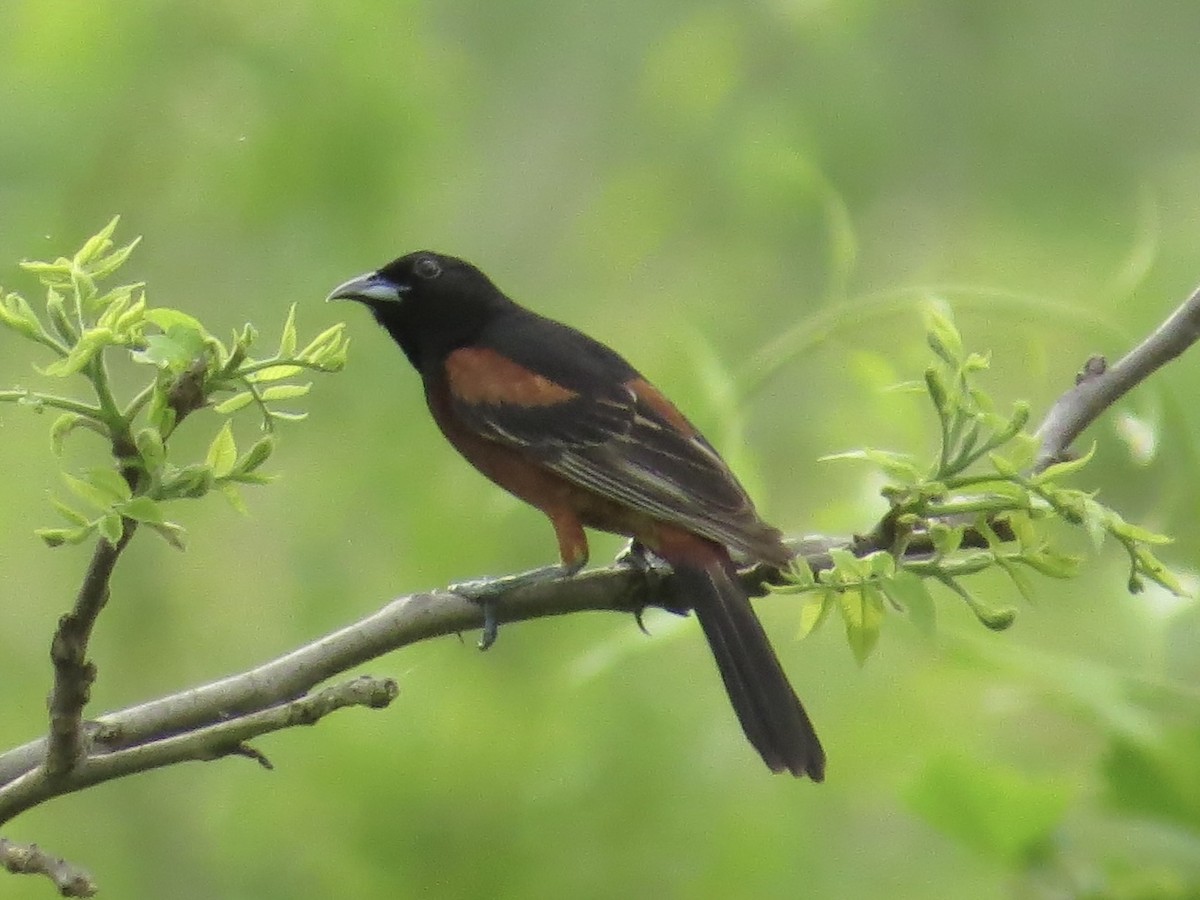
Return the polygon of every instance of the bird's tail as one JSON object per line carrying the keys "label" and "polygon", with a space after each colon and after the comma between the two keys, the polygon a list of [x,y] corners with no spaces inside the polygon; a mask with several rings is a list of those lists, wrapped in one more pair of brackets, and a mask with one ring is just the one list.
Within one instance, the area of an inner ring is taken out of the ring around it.
{"label": "bird's tail", "polygon": [[674,569],[696,613],[716,661],[731,702],[747,738],[773,772],[788,771],[799,778],[806,775],[818,783],[824,778],[825,755],[811,722],[792,688],[728,559],[715,558],[701,566],[675,564]]}

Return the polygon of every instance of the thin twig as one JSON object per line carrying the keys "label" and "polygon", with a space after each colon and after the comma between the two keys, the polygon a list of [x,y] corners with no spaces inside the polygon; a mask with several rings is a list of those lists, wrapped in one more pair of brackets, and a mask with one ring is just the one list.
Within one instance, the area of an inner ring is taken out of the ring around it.
{"label": "thin twig", "polygon": [[251,756],[261,763],[266,757],[245,747],[247,740],[285,728],[314,724],[335,711],[351,706],[384,708],[398,695],[398,687],[394,681],[363,676],[325,689],[315,694],[287,702],[274,704],[250,714],[200,727],[112,752],[89,755],[69,771],[51,779],[41,766],[28,771],[0,789],[0,824],[49,799],[132,774],[189,761],[208,761],[230,756]]}
{"label": "thin twig", "polygon": [[9,873],[44,875],[53,881],[61,896],[84,898],[93,896],[98,889],[88,873],[61,858],[51,855],[35,844],[19,844],[0,837],[0,863]]}
{"label": "thin twig", "polygon": [[1179,356],[1200,339],[1200,288],[1197,288],[1153,333],[1116,363],[1106,367],[1096,365],[1094,358],[1075,386],[1056,401],[1035,433],[1041,444],[1034,469],[1042,470],[1065,455],[1073,441],[1113,403],[1159,368]]}
{"label": "thin twig", "polygon": [[[122,517],[122,533],[116,544],[102,538],[97,545],[71,611],[60,618],[51,646],[54,680],[49,700],[49,723],[47,751],[44,758],[45,775],[52,780],[61,778],[83,759],[86,751],[82,722],[83,709],[89,701],[91,687],[96,677],[95,665],[86,656],[95,621],[109,599],[111,576],[118,559],[136,531],[137,521]],[[138,486],[139,470],[129,462],[137,457],[137,450],[109,389],[103,359],[97,358],[91,369],[102,408],[109,414],[113,455],[121,466],[122,475],[134,491]],[[168,391],[169,403],[175,412],[174,428],[206,401],[202,388],[205,358],[201,356],[189,369],[179,375]]]}
{"label": "thin twig", "polygon": [[51,646],[51,657],[54,668],[54,682],[49,701],[49,729],[45,768],[47,776],[55,778],[67,773],[84,755],[82,712],[90,697],[90,690],[96,674],[95,667],[87,658],[88,645],[96,619],[108,600],[110,579],[116,562],[135,531],[136,522],[124,519],[124,531],[115,545],[102,538],[97,545],[72,610],[60,619]]}

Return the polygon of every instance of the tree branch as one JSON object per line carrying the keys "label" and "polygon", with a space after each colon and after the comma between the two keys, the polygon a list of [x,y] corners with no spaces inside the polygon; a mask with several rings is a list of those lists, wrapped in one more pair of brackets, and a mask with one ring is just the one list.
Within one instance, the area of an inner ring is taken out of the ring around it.
{"label": "tree branch", "polygon": [[[114,543],[102,538],[97,545],[71,611],[60,618],[51,646],[54,680],[49,702],[48,744],[44,760],[45,776],[51,780],[62,778],[80,762],[86,752],[82,730],[82,712],[90,698],[90,690],[96,676],[95,666],[86,657],[95,622],[108,600],[112,573],[118,559],[137,529],[137,521],[122,517],[120,538]],[[136,490],[140,473],[130,461],[139,457],[136,446],[109,390],[103,358],[97,356],[91,367],[95,387],[102,409],[108,416],[112,451],[130,488]],[[174,428],[206,401],[202,388],[207,359],[199,357],[192,365],[175,379],[168,392],[168,401],[175,413]]]}
{"label": "tree branch", "polygon": [[115,545],[104,539],[98,542],[72,610],[60,618],[51,646],[51,657],[54,668],[54,683],[49,701],[49,736],[45,762],[46,776],[56,778],[70,771],[84,755],[84,743],[81,729],[82,711],[90,697],[90,689],[96,674],[95,666],[87,658],[87,650],[95,621],[108,600],[110,578],[117,560],[135,531],[136,523],[125,519],[121,539]]}
{"label": "tree branch", "polygon": [[35,844],[22,845],[0,837],[0,863],[9,873],[44,875],[53,881],[61,896],[86,898],[95,895],[97,888],[90,875],[67,861],[49,854]]}
{"label": "tree branch", "polygon": [[[395,681],[364,676],[323,690],[313,695],[288,702],[272,704],[254,712],[233,719],[190,728],[173,735],[134,744],[122,749],[90,753],[68,772],[51,777],[44,767],[36,766],[0,788],[0,824],[48,799],[128,775],[188,761],[208,761],[232,755],[253,757],[266,768],[272,768],[264,755],[245,744],[252,738],[288,727],[313,724],[335,711],[350,706],[385,707],[399,694]],[[100,746],[100,736],[113,726],[102,722],[94,750]]]}
{"label": "tree branch", "polygon": [[1106,366],[1103,357],[1093,357],[1078,378],[1075,386],[1056,401],[1035,433],[1042,443],[1034,467],[1040,471],[1064,456],[1073,441],[1113,403],[1163,365],[1179,356],[1200,338],[1200,288],[1197,288],[1151,335],[1112,366]]}

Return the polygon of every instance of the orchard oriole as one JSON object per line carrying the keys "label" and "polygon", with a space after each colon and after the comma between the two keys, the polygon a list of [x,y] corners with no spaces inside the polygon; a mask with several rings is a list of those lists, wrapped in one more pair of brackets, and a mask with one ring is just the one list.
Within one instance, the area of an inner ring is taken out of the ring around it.
{"label": "orchard oriole", "polygon": [[362,301],[395,340],[422,378],[429,410],[449,442],[486,477],[546,514],[555,530],[564,574],[579,571],[588,557],[584,526],[629,536],[672,566],[702,627],[743,730],[771,770],[823,780],[825,756],[812,724],[795,694],[739,581],[729,551],[782,568],[792,559],[777,530],[762,521],[746,493],[717,452],[665,396],[613,350],[574,329],[518,306],[473,265],[453,257],[425,251],[412,253],[337,287],[328,298]]}

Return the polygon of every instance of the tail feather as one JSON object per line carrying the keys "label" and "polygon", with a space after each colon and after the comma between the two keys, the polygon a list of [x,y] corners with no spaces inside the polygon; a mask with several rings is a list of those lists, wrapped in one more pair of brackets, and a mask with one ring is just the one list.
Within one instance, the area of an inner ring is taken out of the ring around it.
{"label": "tail feather", "polygon": [[675,571],[690,599],[715,659],[729,697],[747,738],[773,772],[787,771],[798,777],[807,776],[818,782],[824,778],[825,755],[815,731],[800,701],[794,692],[744,591],[731,571],[733,565],[714,560],[705,566],[675,565]]}

